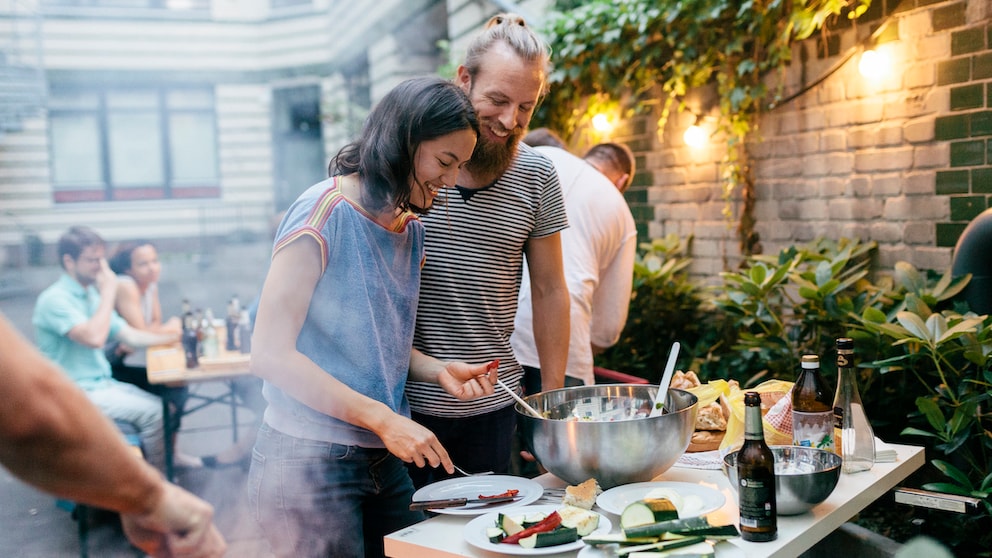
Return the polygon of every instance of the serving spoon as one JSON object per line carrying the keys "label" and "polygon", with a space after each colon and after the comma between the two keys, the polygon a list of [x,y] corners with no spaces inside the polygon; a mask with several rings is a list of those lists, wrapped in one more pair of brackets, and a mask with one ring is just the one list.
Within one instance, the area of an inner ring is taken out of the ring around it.
{"label": "serving spoon", "polygon": [[680,343],[676,341],[673,343],[657,394],[654,404],[648,416],[654,417],[662,414],[677,358],[680,350]]}
{"label": "serving spoon", "polygon": [[501,380],[497,379],[496,384],[502,388],[510,394],[516,402],[520,404],[527,412],[536,418],[545,418],[537,411],[505,384]]}

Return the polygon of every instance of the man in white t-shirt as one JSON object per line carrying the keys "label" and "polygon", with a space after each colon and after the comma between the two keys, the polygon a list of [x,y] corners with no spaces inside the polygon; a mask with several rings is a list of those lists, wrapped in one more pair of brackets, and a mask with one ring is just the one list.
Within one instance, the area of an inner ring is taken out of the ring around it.
{"label": "man in white t-shirt", "polygon": [[[525,140],[540,144],[536,150],[552,160],[558,173],[570,227],[561,232],[563,263],[570,299],[570,340],[565,382],[566,386],[593,384],[593,355],[617,343],[626,321],[630,297],[637,238],[634,221],[623,194],[630,185],[635,171],[635,161],[628,147],[615,143],[602,143],[591,147],[583,158],[576,157],[551,141],[530,140],[548,134],[542,128],[531,132]],[[511,343],[516,357],[525,370],[525,383],[527,394],[542,391],[540,369],[532,327],[531,296],[528,274],[524,273]]]}

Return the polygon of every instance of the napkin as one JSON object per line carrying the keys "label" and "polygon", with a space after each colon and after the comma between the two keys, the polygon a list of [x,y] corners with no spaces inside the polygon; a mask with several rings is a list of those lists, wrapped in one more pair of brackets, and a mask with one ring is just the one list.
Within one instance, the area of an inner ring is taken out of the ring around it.
{"label": "napkin", "polygon": [[875,437],[875,462],[881,463],[897,461],[897,455],[896,450],[877,437]]}
{"label": "napkin", "polygon": [[719,450],[711,450],[711,451],[683,453],[673,466],[679,467],[710,470],[720,470],[722,467],[722,457]]}

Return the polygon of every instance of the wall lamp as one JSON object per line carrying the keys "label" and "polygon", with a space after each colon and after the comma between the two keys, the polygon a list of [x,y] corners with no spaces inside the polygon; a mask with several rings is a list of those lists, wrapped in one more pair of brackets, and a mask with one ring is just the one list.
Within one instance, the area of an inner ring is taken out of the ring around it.
{"label": "wall lamp", "polygon": [[704,147],[708,141],[709,135],[703,126],[703,117],[697,114],[695,117],[694,123],[687,128],[683,134],[683,139],[688,146],[694,149],[698,149]]}
{"label": "wall lamp", "polygon": [[899,40],[898,24],[886,23],[873,34],[869,43],[865,45],[858,64],[859,73],[864,77],[873,81],[880,81],[890,76],[892,72],[893,62],[889,44]]}

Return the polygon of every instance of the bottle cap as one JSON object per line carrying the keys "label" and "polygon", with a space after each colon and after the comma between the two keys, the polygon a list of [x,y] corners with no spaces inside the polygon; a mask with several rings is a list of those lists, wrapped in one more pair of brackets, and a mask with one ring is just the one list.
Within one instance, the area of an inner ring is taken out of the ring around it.
{"label": "bottle cap", "polygon": [[760,396],[758,392],[751,391],[745,393],[744,401],[746,406],[760,406]]}
{"label": "bottle cap", "polygon": [[836,344],[838,350],[854,350],[854,342],[852,338],[843,337],[837,339]]}
{"label": "bottle cap", "polygon": [[812,369],[819,368],[819,359],[818,355],[807,354],[801,357],[801,367],[804,369]]}

